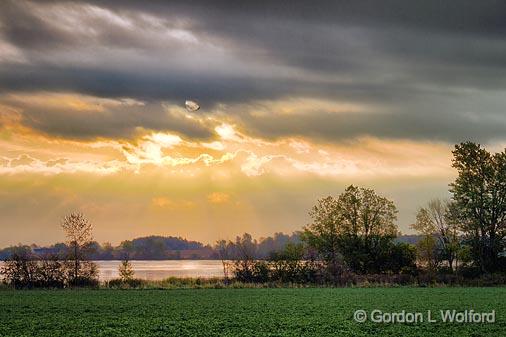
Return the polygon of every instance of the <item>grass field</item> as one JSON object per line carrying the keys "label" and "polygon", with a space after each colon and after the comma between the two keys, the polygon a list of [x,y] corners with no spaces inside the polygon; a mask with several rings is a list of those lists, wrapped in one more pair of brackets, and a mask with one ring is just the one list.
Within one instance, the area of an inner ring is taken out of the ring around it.
{"label": "grass field", "polygon": [[[346,336],[496,336],[506,336],[506,288],[349,288],[339,289],[321,288],[307,289],[211,289],[189,290],[79,290],[57,291],[0,291],[0,336],[52,336],[122,336]],[[496,323],[424,323],[412,324],[358,323],[353,320],[353,312],[358,309],[371,310],[378,309],[384,312],[396,312],[404,310],[412,312],[425,312],[430,309],[438,319],[440,309],[487,311],[496,310]]]}

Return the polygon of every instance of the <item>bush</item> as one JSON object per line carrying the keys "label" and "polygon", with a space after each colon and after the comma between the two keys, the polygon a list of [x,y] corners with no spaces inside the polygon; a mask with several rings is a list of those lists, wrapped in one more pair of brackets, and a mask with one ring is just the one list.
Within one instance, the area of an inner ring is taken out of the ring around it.
{"label": "bush", "polygon": [[128,259],[124,259],[121,263],[118,269],[119,274],[120,278],[124,281],[128,281],[133,279],[134,275],[133,267]]}
{"label": "bush", "polygon": [[74,278],[68,281],[68,287],[87,288],[98,288],[99,286],[99,280],[95,278],[82,276],[78,276],[77,278]]}
{"label": "bush", "polygon": [[3,276],[5,283],[17,289],[28,288],[62,288],[67,286],[72,287],[98,287],[97,270],[95,264],[91,263],[81,262],[80,269],[81,276],[77,278],[69,278],[75,266],[73,262],[59,260],[58,256],[54,255],[45,256],[38,258],[28,251],[15,252],[6,260],[0,272]]}
{"label": "bush", "polygon": [[458,272],[462,277],[467,278],[479,278],[482,274],[482,273],[481,269],[477,266],[463,266],[465,267],[460,267],[458,270]]}
{"label": "bush", "polygon": [[132,278],[124,280],[125,279],[118,278],[120,279],[113,279],[105,283],[106,288],[123,289],[134,289],[143,287],[147,282],[147,281],[140,279],[136,279]]}
{"label": "bush", "polygon": [[97,280],[98,272],[97,265],[91,261],[78,261],[77,268],[78,266],[77,277],[75,270],[76,264],[76,260],[67,260],[62,262],[62,267],[66,275],[67,281],[70,286],[74,286],[82,282],[88,282],[82,280],[90,280],[89,283],[98,283],[98,278]]}
{"label": "bush", "polygon": [[21,252],[17,253],[13,253],[10,258],[5,261],[1,271],[6,283],[17,289],[22,288],[31,288],[37,285],[39,280],[39,272],[37,262],[33,260],[31,255],[26,252]]}
{"label": "bush", "polygon": [[65,273],[63,267],[63,262],[59,261],[57,255],[50,255],[38,262],[38,275],[39,287],[52,288],[64,288],[66,280]]}

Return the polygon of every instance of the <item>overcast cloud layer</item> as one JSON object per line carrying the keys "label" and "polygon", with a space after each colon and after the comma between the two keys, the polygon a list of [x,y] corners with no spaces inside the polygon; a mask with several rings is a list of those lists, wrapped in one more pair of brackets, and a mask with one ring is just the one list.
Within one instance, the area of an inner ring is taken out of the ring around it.
{"label": "overcast cloud layer", "polygon": [[218,104],[233,104],[298,96],[368,105],[364,112],[335,114],[332,108],[292,114],[288,120],[274,111],[258,117],[252,111],[227,109],[227,114],[247,129],[265,137],[296,135],[324,138],[331,141],[363,135],[391,138],[435,139],[454,142],[469,138],[484,142],[503,140],[506,121],[504,110],[506,79],[506,26],[504,18],[506,3],[499,1],[457,1],[453,2],[425,1],[416,4],[404,1],[305,2],[301,1],[255,2],[232,1],[228,2],[189,1],[179,2],[94,1],[82,2],[37,1],[3,1],[0,5],[0,87],[3,92],[68,91],[106,98],[129,98],[148,103],[143,106],[112,111],[108,118],[93,116],[84,127],[79,116],[62,118],[61,113],[32,107],[23,111],[23,123],[48,133],[77,137],[114,136],[128,137],[135,127],[170,129],[194,137],[210,137],[210,132],[189,126],[176,118],[167,120],[161,106],[163,102],[180,103],[190,96],[202,102],[204,113],[212,114]]}

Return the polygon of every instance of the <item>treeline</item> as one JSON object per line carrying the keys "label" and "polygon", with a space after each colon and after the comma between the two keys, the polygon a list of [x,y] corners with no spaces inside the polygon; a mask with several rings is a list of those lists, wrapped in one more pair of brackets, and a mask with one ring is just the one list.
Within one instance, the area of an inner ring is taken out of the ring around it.
{"label": "treeline", "polygon": [[[96,241],[90,242],[88,246],[88,258],[92,260],[121,260],[127,258],[130,260],[145,260],[200,259],[219,259],[219,253],[214,247],[195,241],[190,241],[180,237],[149,236],[123,241],[117,246],[113,246],[109,243],[100,244]],[[282,250],[288,242],[296,243],[300,241],[300,233],[297,232],[292,234],[276,233],[272,236],[252,241],[255,246],[255,258],[259,259],[263,259],[269,256],[272,252]],[[28,252],[35,258],[42,256],[53,255],[64,257],[67,253],[70,247],[65,243],[59,243],[46,247],[41,247],[34,245],[21,245],[8,247],[0,250],[0,260],[8,259],[13,253],[21,251]]]}
{"label": "treeline", "polygon": [[[145,260],[178,259],[185,258],[208,258],[212,250],[211,246],[204,246],[201,242],[191,241],[178,237],[149,236],[123,241],[117,246],[113,246],[108,242],[101,244],[95,241],[90,242],[88,245],[89,258],[93,260],[119,260],[128,256],[132,259]],[[8,258],[14,252],[20,249],[29,250],[35,256],[53,255],[64,256],[70,247],[65,243],[58,243],[48,247],[39,247],[35,245],[29,246],[16,246],[10,247],[0,250],[0,259]],[[190,252],[188,255],[183,252]]]}
{"label": "treeline", "polygon": [[238,238],[234,242],[222,240],[215,245],[223,261],[224,277],[247,282],[296,282],[346,284],[370,280],[379,280],[396,283],[423,284],[430,282],[465,284],[467,279],[479,278],[485,275],[497,275],[498,283],[504,283],[506,267],[506,151],[492,154],[478,144],[468,142],[455,145],[452,166],[457,169],[458,176],[450,186],[451,200],[433,200],[419,209],[415,223],[411,226],[422,234],[422,239],[414,245],[396,241],[398,230],[395,224],[397,210],[394,203],[372,190],[351,185],[341,194],[320,199],[310,212],[312,222],[304,227],[298,244],[289,244],[281,251],[271,255],[265,260],[255,259],[255,246],[248,235]]}

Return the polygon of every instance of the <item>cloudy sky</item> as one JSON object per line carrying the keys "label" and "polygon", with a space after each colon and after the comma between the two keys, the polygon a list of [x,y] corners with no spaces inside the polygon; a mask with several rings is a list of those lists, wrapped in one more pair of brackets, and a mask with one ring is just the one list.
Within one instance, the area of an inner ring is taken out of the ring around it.
{"label": "cloudy sky", "polygon": [[[41,1],[3,0],[0,5],[0,246],[21,242],[45,244],[64,239],[58,224],[64,213],[81,209],[94,223],[96,240],[113,242],[148,234],[177,235],[208,242],[246,232],[258,236],[297,230],[309,222],[307,212],[318,198],[340,192],[351,183],[372,188],[395,201],[399,210],[398,228],[407,234],[418,207],[432,198],[448,196],[447,189],[454,176],[451,165],[451,149],[456,142],[474,140],[496,150],[506,145],[506,19],[506,3],[499,1],[352,1],[177,1]],[[200,111],[190,113],[183,108],[186,98],[200,102]]]}

